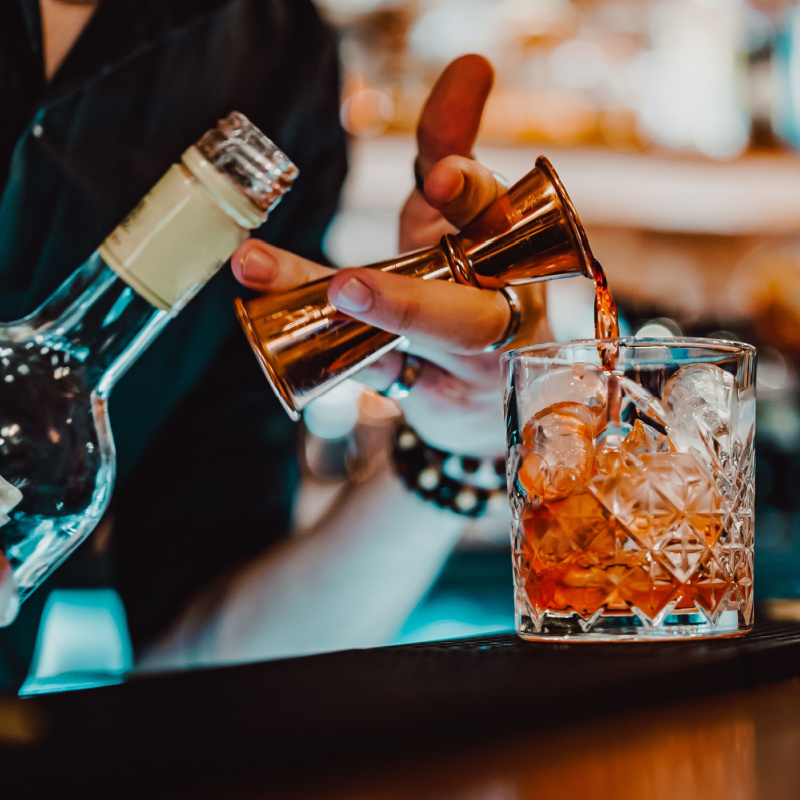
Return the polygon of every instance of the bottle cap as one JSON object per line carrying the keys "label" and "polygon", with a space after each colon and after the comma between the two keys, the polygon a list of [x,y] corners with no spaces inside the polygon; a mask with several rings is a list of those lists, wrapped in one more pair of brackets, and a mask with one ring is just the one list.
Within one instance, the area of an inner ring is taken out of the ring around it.
{"label": "bottle cap", "polygon": [[183,153],[180,164],[174,164],[130,214],[106,239],[100,248],[100,255],[127,283],[152,304],[175,316],[245,240],[251,230],[258,228],[299,174],[297,167],[241,113],[233,112]]}
{"label": "bottle cap", "polygon": [[247,198],[264,213],[268,212],[291,186],[299,173],[298,169],[284,153],[240,112],[233,112],[218,122],[217,126],[204,134],[195,146],[206,160],[220,173],[228,177]]}

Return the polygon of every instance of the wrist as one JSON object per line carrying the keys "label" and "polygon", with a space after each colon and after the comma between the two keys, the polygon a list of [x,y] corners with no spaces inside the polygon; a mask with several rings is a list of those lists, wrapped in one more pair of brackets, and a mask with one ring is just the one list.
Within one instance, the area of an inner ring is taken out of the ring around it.
{"label": "wrist", "polygon": [[475,457],[453,453],[435,448],[423,441],[416,432],[404,420],[396,426],[392,441],[392,461],[394,469],[406,489],[439,507],[467,517],[478,518],[489,512],[507,507],[507,494],[504,457]]}

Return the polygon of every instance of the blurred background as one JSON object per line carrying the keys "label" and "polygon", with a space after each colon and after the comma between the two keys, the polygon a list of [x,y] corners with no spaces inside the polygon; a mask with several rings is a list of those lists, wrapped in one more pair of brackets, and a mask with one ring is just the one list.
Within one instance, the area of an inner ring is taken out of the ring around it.
{"label": "blurred background", "polygon": [[[539,154],[547,155],[561,176],[588,232],[593,251],[603,265],[629,333],[645,335],[710,335],[753,342],[759,346],[756,593],[760,597],[800,597],[800,404],[797,375],[800,358],[800,6],[784,0],[317,0],[322,14],[340,31],[343,72],[341,119],[351,138],[351,169],[341,209],[327,237],[328,254],[337,265],[362,265],[395,254],[398,211],[412,186],[415,123],[428,90],[447,62],[465,52],[487,55],[496,68],[496,81],[475,153],[481,161],[513,182],[529,170]],[[392,641],[398,643],[513,629],[507,511],[501,509],[470,525],[422,600]],[[300,535],[352,484],[366,479],[384,465],[389,431],[397,412],[394,405],[351,383],[312,404],[305,417],[303,440],[304,488],[296,515]],[[593,286],[581,277],[549,284],[551,326],[559,340],[592,335]]]}

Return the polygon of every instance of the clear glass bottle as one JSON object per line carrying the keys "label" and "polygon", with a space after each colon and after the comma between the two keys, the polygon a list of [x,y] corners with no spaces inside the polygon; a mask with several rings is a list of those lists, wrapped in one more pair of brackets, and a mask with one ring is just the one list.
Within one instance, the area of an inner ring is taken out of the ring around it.
{"label": "clear glass bottle", "polygon": [[98,249],[42,306],[25,318],[0,327],[0,539],[14,576],[19,602],[25,599],[92,531],[108,506],[115,475],[114,445],[107,410],[107,400],[114,384],[164,327],[208,281],[289,189],[298,172],[289,159],[241,114],[232,113],[190,147]]}

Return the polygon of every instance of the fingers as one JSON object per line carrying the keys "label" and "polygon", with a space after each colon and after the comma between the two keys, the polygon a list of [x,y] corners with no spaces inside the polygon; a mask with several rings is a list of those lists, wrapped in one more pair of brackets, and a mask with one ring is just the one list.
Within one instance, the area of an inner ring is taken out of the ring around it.
{"label": "fingers", "polygon": [[243,284],[260,292],[278,292],[318,279],[333,276],[328,291],[328,298],[333,305],[346,315],[391,332],[412,337],[422,345],[457,353],[476,352],[497,341],[507,328],[510,317],[508,302],[497,292],[456,285],[445,281],[425,281],[394,275],[375,269],[345,269],[337,272],[257,240],[250,240],[239,249],[232,259],[233,272]]}
{"label": "fingers", "polygon": [[489,171],[477,164],[470,158],[479,130],[482,113],[493,83],[493,69],[487,60],[477,55],[467,55],[453,61],[444,71],[434,86],[421,114],[417,129],[418,156],[414,165],[420,191],[412,192],[401,213],[400,244],[402,252],[434,243],[453,226],[458,229],[472,220],[502,192]]}
{"label": "fingers", "polygon": [[235,276],[243,285],[260,292],[270,292],[287,290],[333,274],[334,270],[305,259],[256,239],[249,239],[234,254],[231,259],[231,265]]}
{"label": "fingers", "polygon": [[450,282],[434,280],[425,282],[370,269],[345,269],[336,274],[328,288],[328,300],[346,315],[397,334],[408,336],[419,344],[455,353],[479,352],[500,339],[508,326],[511,312],[507,300],[498,292],[457,285]]}
{"label": "fingers", "polygon": [[403,253],[435,245],[446,233],[454,233],[458,230],[445,219],[439,211],[428,204],[423,195],[418,191],[413,191],[408,197],[400,214],[399,237],[398,243],[399,251]]}
{"label": "fingers", "polygon": [[451,233],[464,227],[504,192],[505,188],[486,167],[473,160],[450,155],[435,165],[428,175],[424,187],[424,195],[416,191],[411,193],[402,210],[399,242],[401,253],[435,244],[446,233]]}
{"label": "fingers", "polygon": [[418,159],[417,168],[422,178],[426,178],[433,165],[446,156],[451,155],[470,156],[477,136],[484,106],[490,92],[494,77],[492,65],[482,56],[472,54],[460,57],[447,66],[432,89],[421,114],[417,129]]}
{"label": "fingers", "polygon": [[508,303],[499,293],[461,286],[444,281],[425,281],[389,274],[376,269],[345,269],[337,272],[257,240],[249,240],[235,253],[232,262],[234,274],[243,284],[260,292],[276,292],[290,289],[317,279],[333,276],[328,292],[328,299],[337,309],[351,317],[391,332],[412,337],[421,344],[455,353],[476,352],[498,340],[508,325],[510,314]]}
{"label": "fingers", "polygon": [[400,373],[403,363],[403,353],[397,350],[391,350],[372,363],[360,370],[355,377],[359,382],[379,392],[384,392]]}
{"label": "fingers", "polygon": [[473,160],[458,156],[449,156],[437,163],[428,174],[425,180],[424,189],[425,200],[457,228],[463,227],[470,222],[505,190],[486,167]]}

